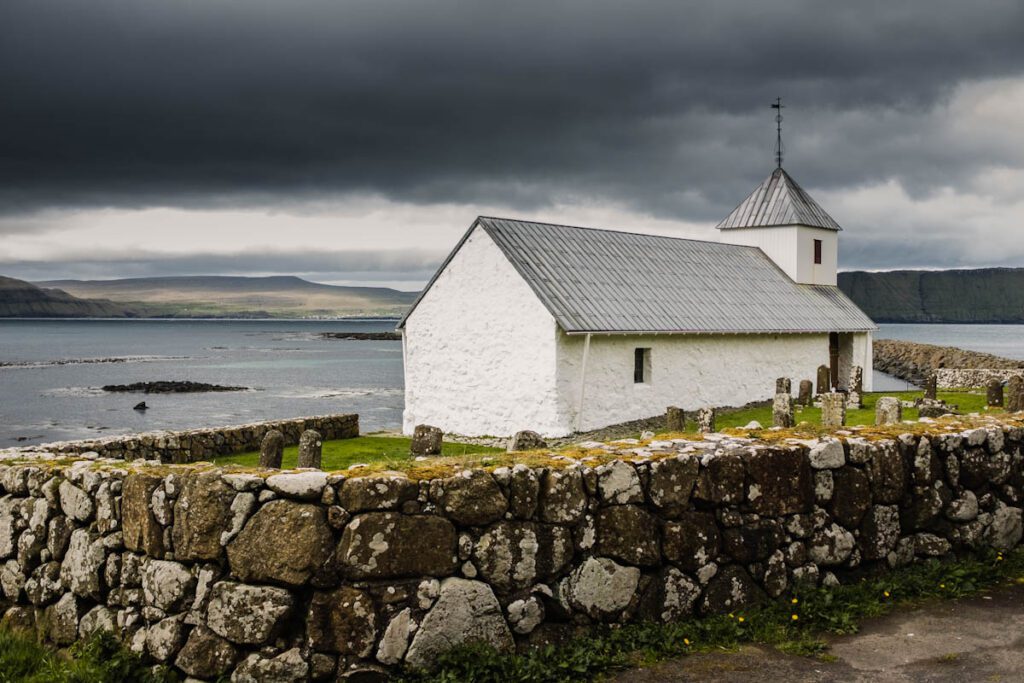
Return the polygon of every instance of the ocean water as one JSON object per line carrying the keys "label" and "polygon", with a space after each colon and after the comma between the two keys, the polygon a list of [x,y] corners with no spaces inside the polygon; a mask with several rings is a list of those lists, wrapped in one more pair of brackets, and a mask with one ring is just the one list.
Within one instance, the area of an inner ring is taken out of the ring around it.
{"label": "ocean water", "polygon": [[[324,340],[319,332],[393,330],[394,321],[0,320],[0,365],[14,363],[0,369],[0,447],[163,429],[180,429],[351,411],[359,414],[364,432],[400,426],[403,406],[403,380],[401,342]],[[187,380],[251,388],[244,392],[176,394],[107,393],[100,386],[157,380]],[[131,407],[144,399],[150,408],[147,412],[134,411]],[[70,362],[112,358],[125,359],[121,362]]]}
{"label": "ocean water", "polygon": [[[403,406],[401,342],[324,340],[319,332],[380,331],[393,329],[394,321],[3,320],[0,329],[0,447],[163,429],[179,429],[342,412],[358,412],[363,431],[399,428]],[[1024,360],[1024,326],[950,325],[882,325],[877,336],[955,346]],[[250,387],[246,392],[182,394],[123,394],[102,392],[101,385],[157,380],[185,380]],[[875,389],[882,391],[908,388],[905,382],[875,372]],[[146,413],[131,410],[142,399],[151,407]],[[120,362],[92,362],[117,358]]]}

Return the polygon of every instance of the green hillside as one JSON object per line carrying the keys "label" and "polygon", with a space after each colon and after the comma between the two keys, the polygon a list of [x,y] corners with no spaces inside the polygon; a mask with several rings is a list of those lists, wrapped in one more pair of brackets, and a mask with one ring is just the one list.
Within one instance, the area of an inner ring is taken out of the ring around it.
{"label": "green hillside", "polygon": [[21,280],[0,276],[0,318],[19,317],[136,317],[137,313],[134,309],[126,305],[102,300],[86,300],[71,295],[59,289],[42,288]]}

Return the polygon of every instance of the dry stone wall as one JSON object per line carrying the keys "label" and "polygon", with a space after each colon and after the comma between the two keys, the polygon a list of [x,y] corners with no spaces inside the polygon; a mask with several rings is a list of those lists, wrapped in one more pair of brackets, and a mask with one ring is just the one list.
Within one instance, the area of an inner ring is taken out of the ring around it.
{"label": "dry stone wall", "polygon": [[521,465],[418,481],[397,473],[358,477],[352,472],[247,470],[88,458],[70,464],[60,457],[0,461],[0,585],[5,623],[36,627],[56,644],[67,644],[96,629],[112,629],[153,663],[166,663],[197,680],[384,680],[390,666],[429,666],[441,652],[459,643],[482,640],[505,652],[579,633],[594,624],[643,620],[668,621],[690,615],[740,610],[804,586],[845,581],[860,573],[986,547],[1010,549],[1022,540],[1023,430],[1019,425],[990,422],[971,429],[926,425],[931,432],[871,441],[848,431],[839,437],[771,444],[713,433],[698,441],[585,443],[576,461],[560,454],[564,467],[532,468]]}
{"label": "dry stone wall", "polygon": [[995,380],[1005,383],[1012,377],[1024,377],[1024,369],[996,369],[992,368],[966,369],[941,368],[935,371],[937,386],[944,389],[983,387],[988,385],[990,381]]}
{"label": "dry stone wall", "polygon": [[161,431],[109,437],[92,440],[69,441],[0,451],[0,454],[29,454],[41,451],[74,457],[86,453],[97,453],[100,457],[130,460],[141,460],[157,459],[164,463],[187,463],[208,460],[214,457],[259,450],[263,438],[269,430],[278,430],[283,434],[285,445],[297,445],[304,430],[316,430],[325,440],[352,438],[359,436],[359,422],[357,414],[337,414],[333,415],[260,422],[234,426],[177,431]]}

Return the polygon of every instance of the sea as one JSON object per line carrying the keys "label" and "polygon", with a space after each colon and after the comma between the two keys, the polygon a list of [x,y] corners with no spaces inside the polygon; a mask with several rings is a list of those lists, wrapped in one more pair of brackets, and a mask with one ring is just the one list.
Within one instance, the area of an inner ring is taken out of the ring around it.
{"label": "sea", "polygon": [[[404,404],[401,342],[325,339],[322,332],[369,332],[394,330],[394,320],[64,320],[0,320],[0,448],[135,432],[213,426],[332,413],[358,412],[363,432],[399,429]],[[881,325],[876,337],[901,339],[976,350],[1024,360],[1024,325]],[[238,393],[144,394],[103,392],[102,385],[178,379],[248,388]],[[883,391],[909,388],[906,382],[875,372],[874,389]],[[150,408],[144,412],[132,408],[143,399]]]}

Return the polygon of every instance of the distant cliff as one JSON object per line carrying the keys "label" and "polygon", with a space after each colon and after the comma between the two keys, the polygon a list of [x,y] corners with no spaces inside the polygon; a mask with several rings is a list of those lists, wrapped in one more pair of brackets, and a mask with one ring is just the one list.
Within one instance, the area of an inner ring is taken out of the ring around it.
{"label": "distant cliff", "polygon": [[847,272],[839,273],[838,286],[876,322],[888,323],[1024,323],[1024,268],[990,268],[986,269],[933,271]]}
{"label": "distant cliff", "polygon": [[42,288],[21,280],[0,276],[0,318],[11,317],[135,317],[135,312],[129,307],[106,300],[90,300],[78,298],[58,289]]}

